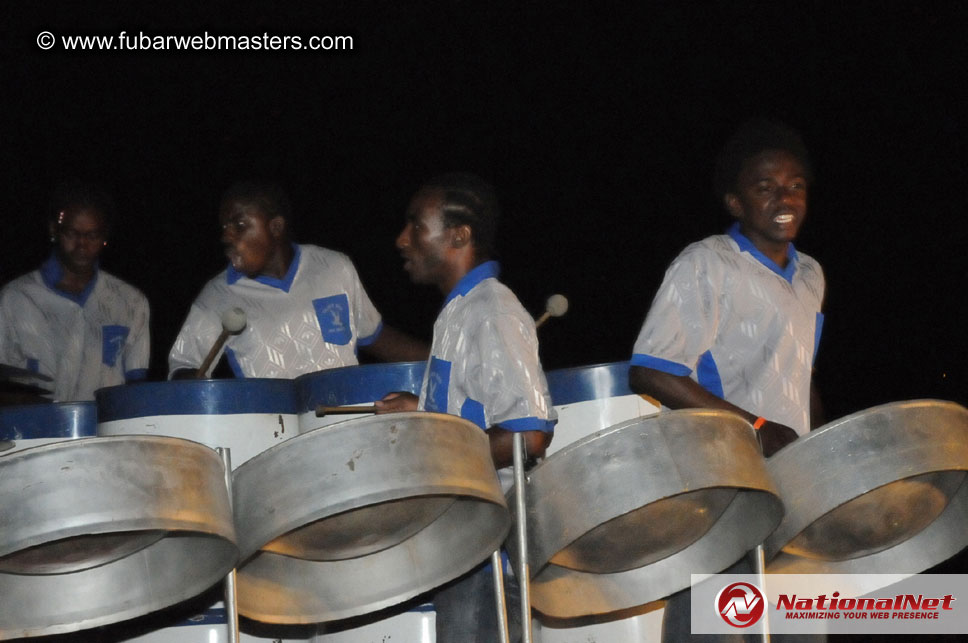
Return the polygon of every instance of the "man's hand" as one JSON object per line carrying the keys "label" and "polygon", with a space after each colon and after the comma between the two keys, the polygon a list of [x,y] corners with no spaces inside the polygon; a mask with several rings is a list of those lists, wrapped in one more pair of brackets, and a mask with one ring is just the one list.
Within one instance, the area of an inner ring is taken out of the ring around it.
{"label": "man's hand", "polygon": [[417,410],[419,398],[411,393],[407,392],[392,392],[383,397],[380,401],[373,402],[376,409],[376,414],[382,414],[406,411],[413,411]]}
{"label": "man's hand", "polygon": [[758,431],[758,435],[764,457],[770,457],[786,445],[796,440],[798,436],[796,432],[790,427],[778,423],[766,421]]}

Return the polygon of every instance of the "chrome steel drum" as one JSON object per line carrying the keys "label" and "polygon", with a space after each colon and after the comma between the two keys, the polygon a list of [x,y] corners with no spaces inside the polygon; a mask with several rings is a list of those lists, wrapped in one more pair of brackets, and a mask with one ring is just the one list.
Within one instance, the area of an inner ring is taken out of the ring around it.
{"label": "chrome steel drum", "polygon": [[233,521],[221,460],[212,449],[186,440],[145,436],[79,439],[32,448],[0,458],[0,622],[0,639],[72,632],[148,614],[201,593],[224,576],[238,560]]}
{"label": "chrome steel drum", "polygon": [[12,443],[9,450],[0,449],[0,456],[5,455],[28,448],[61,441],[95,436],[97,424],[96,405],[92,402],[34,404],[22,406],[0,407],[0,442]]}
{"label": "chrome steel drum", "polygon": [[[760,542],[778,525],[783,509],[750,425],[736,414],[712,410],[679,410],[624,422],[569,445],[534,468],[527,477],[528,546],[532,573],[531,591],[533,607],[551,617],[570,618],[627,609],[660,599],[689,586],[692,573],[715,573],[727,567]],[[507,542],[510,553],[516,557],[515,542]]]}
{"label": "chrome steel drum", "polygon": [[419,395],[427,363],[422,361],[350,366],[306,374],[296,378],[295,384],[300,406],[299,419],[300,433],[365,415],[334,415],[317,418],[315,412],[317,406],[348,406],[371,405],[389,392],[404,391]]}
{"label": "chrome steel drum", "polygon": [[193,440],[211,447],[230,447],[233,469],[259,453],[298,434],[297,400],[293,380],[252,378],[235,380],[185,380],[139,383],[101,389],[95,392],[98,408],[98,435],[165,435]]}
{"label": "chrome steel drum", "polygon": [[[318,406],[351,406],[370,405],[392,391],[405,391],[418,395],[427,363],[422,361],[349,366],[302,375],[295,380],[300,406],[299,424],[301,433],[314,429],[364,417],[369,414],[342,414],[317,417],[315,411]],[[323,625],[314,640],[320,643],[354,643],[361,640],[397,640],[433,643],[435,611],[432,604],[423,604],[407,610],[387,610],[380,619],[352,628],[341,627],[331,632]]]}
{"label": "chrome steel drum", "polygon": [[509,513],[493,467],[487,435],[472,423],[450,415],[412,412],[363,418],[304,433],[254,458],[234,471],[234,506],[243,562],[238,571],[239,612],[247,617],[269,623],[310,623],[342,619],[372,612],[404,601],[461,575],[488,557],[501,544],[509,529]]}
{"label": "chrome steel drum", "polygon": [[778,528],[764,543],[767,557],[774,557],[767,571],[778,573],[918,573],[946,560],[968,544],[968,485],[964,484],[968,467],[968,409],[949,401],[917,400],[882,405],[842,418],[802,437],[770,458],[767,467],[776,481],[788,513]]}
{"label": "chrome steel drum", "polygon": [[[547,376],[549,390],[558,419],[553,440],[545,455],[549,456],[582,438],[622,422],[659,413],[659,407],[629,388],[629,361],[548,371]],[[566,643],[579,640],[647,640],[661,637],[662,603],[657,603],[648,609],[612,615],[605,621],[598,616],[592,624],[573,619],[552,621],[546,617],[538,616],[541,643]]]}

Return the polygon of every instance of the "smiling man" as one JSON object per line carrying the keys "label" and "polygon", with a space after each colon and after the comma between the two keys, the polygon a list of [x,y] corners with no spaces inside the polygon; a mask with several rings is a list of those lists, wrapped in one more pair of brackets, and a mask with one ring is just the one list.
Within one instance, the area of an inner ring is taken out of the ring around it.
{"label": "smiling man", "polygon": [[293,378],[304,373],[357,364],[357,348],[364,349],[376,358],[389,361],[426,360],[427,346],[382,323],[382,318],[370,300],[349,257],[339,252],[308,244],[296,245],[289,239],[292,216],[287,197],[278,185],[259,183],[239,183],[231,187],[222,198],[219,215],[228,268],[206,284],[194,303],[169,355],[170,377],[192,376],[221,332],[221,313],[236,306],[246,313],[247,325],[239,335],[230,338],[223,350],[235,377]]}
{"label": "smiling man", "polygon": [[724,233],[688,246],[669,267],[633,349],[630,383],[634,391],[651,395],[670,408],[719,408],[739,413],[757,428],[767,457],[820,422],[819,401],[812,387],[812,366],[822,326],[821,306],[826,283],[817,261],[795,249],[793,243],[805,218],[811,171],[806,151],[798,134],[781,124],[756,120],[743,126],[724,148],[717,166],[716,189],[730,215],[737,221]]}
{"label": "smiling man", "polygon": [[[735,223],[724,233],[689,245],[670,265],[634,346],[629,384],[635,392],[649,394],[669,408],[712,408],[732,411],[747,419],[757,430],[765,456],[769,456],[822,422],[819,400],[812,386],[812,367],[822,327],[821,307],[825,284],[819,263],[792,246],[807,212],[807,191],[813,175],[801,136],[783,124],[759,120],[745,123],[725,146],[716,165],[716,191]],[[742,636],[733,637],[690,635],[689,590],[670,597],[663,622],[663,641],[742,640]],[[742,561],[728,571],[738,573],[752,571]],[[693,573],[720,571],[696,569]]]}

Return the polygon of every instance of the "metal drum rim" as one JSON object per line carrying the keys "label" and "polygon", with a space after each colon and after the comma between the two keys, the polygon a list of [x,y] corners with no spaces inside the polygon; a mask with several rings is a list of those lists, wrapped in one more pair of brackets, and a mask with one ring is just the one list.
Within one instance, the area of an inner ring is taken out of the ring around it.
{"label": "metal drum rim", "polygon": [[[408,557],[407,550],[432,547],[436,541],[429,529],[448,530],[455,525],[438,521],[410,538],[406,548],[397,546],[355,559],[336,561],[310,561],[262,551],[238,568],[239,613],[248,618],[271,624],[292,625],[336,621],[364,615],[399,604],[442,585],[478,566],[489,553],[498,549],[510,531],[510,511],[504,506],[488,503],[492,517],[500,519],[486,536],[484,545],[480,548],[481,558],[464,557],[446,566],[448,571],[445,576],[421,566],[419,577],[407,579],[406,589],[392,593],[388,590],[378,598],[371,598],[365,602],[336,608],[329,604],[316,607],[316,611],[308,614],[281,609],[273,611],[266,608],[263,601],[251,602],[249,594],[254,569],[275,564],[285,565],[282,571],[272,576],[270,582],[281,585],[298,574],[311,578],[310,585],[324,586],[335,578],[337,583],[343,580],[338,568],[358,564],[381,568],[380,559]],[[454,523],[457,519],[451,517],[448,523]],[[302,594],[305,599],[308,591]]]}
{"label": "metal drum rim", "polygon": [[[40,439],[58,439],[69,440],[96,436],[97,410],[94,401],[83,401],[81,402],[54,402],[47,404],[17,405],[0,408],[0,440],[18,441]],[[51,416],[58,416],[55,421],[62,421],[71,429],[87,429],[86,435],[75,432],[68,435],[62,434],[58,435],[33,428],[34,423],[49,420]],[[22,430],[15,432],[12,425],[16,421],[25,424],[31,424],[30,435],[25,435]],[[89,422],[89,426],[80,426],[83,420]],[[36,433],[43,433],[43,435],[33,435]]]}
{"label": "metal drum rim", "polygon": [[[649,604],[689,587],[689,574],[680,574],[669,568],[682,565],[678,560],[692,558],[701,547],[711,551],[705,541],[715,541],[730,525],[717,521],[713,528],[690,546],[663,559],[639,568],[608,574],[599,574],[574,570],[551,564],[546,565],[533,574],[531,584],[532,606],[541,613],[553,618],[565,620],[612,613]],[[781,522],[783,511],[782,502],[779,497],[768,491],[749,489],[740,490],[728,509],[731,522],[741,521],[748,527],[748,522],[733,514],[744,512],[764,520],[758,533],[749,537],[728,556],[721,556],[717,563],[703,570],[702,573],[716,573],[727,567],[764,539]],[[562,593],[569,594],[575,588],[563,588],[558,585],[562,583],[580,583],[583,590],[596,589],[584,595],[581,608],[576,607],[573,601],[561,601]],[[678,577],[679,581],[669,584],[667,591],[657,592],[656,587],[673,576]],[[615,601],[610,604],[592,604],[587,599],[590,595],[601,601]],[[654,577],[657,573],[662,576],[659,582]]]}
{"label": "metal drum rim", "polygon": [[952,407],[952,410],[962,409],[968,413],[968,409],[954,401],[930,398],[916,398],[916,399],[891,402],[878,405],[852,413],[827,423],[799,437],[796,441],[785,446],[767,460],[775,467],[786,460],[785,455],[794,444],[808,444],[819,440],[823,440],[828,433],[832,432],[835,428],[874,412],[881,412],[885,410],[918,406],[937,405],[947,407]]}
{"label": "metal drum rim", "polygon": [[[810,447],[800,446],[820,444],[823,451],[825,441],[832,440],[835,430],[846,425],[854,426],[863,418],[889,412],[909,412],[921,408],[932,409],[963,416],[968,424],[968,409],[952,401],[926,398],[886,403],[861,410],[828,423],[783,448],[767,462],[767,467],[780,486],[792,483],[787,479],[794,476],[785,472],[789,470],[796,472],[800,469],[790,464],[791,458]],[[783,555],[791,559],[803,558],[783,553],[782,549],[815,522],[828,514],[863,495],[900,481],[931,473],[968,471],[968,459],[960,468],[933,462],[920,462],[915,466],[909,463],[904,476],[888,478],[888,472],[881,472],[881,476],[872,480],[865,480],[865,485],[860,485],[861,493],[831,506],[822,506],[803,515],[790,513],[764,543],[765,552],[768,560]],[[801,566],[812,569],[829,565],[833,567],[842,567],[850,560],[809,562],[805,559]],[[892,547],[856,559],[871,561],[881,553],[890,551],[904,544],[899,542]],[[960,494],[968,494],[967,479],[950,500],[949,505]],[[916,540],[932,528],[928,526],[907,540]],[[822,484],[818,482],[809,489],[823,488]],[[934,521],[938,521],[947,508]]]}
{"label": "metal drum rim", "polygon": [[[483,561],[504,539],[510,528],[510,515],[492,462],[487,435],[479,426],[453,415],[418,411],[360,418],[301,434],[252,458],[234,471],[235,511],[245,561],[238,569],[241,614],[265,622],[294,624],[337,620],[357,616],[400,603],[448,581]],[[258,550],[266,543],[307,523],[307,515],[334,515],[384,499],[415,497],[413,490],[423,490],[418,496],[447,495],[456,497],[444,513],[402,541],[377,551],[341,560],[307,560]],[[362,444],[374,444],[371,452],[350,469],[343,463],[348,454],[355,454]],[[291,507],[308,497],[317,499],[292,511],[279,506],[279,498],[290,498]],[[402,496],[396,485],[413,480],[414,487]],[[332,495],[324,498],[317,490],[328,485]],[[288,466],[298,473],[281,482]],[[400,470],[388,471],[387,464],[400,462]],[[283,598],[294,595],[293,604],[282,604]],[[382,571],[383,579],[377,583],[373,573]],[[274,508],[271,521],[266,519],[268,508]],[[301,491],[303,495],[291,495],[289,487]],[[256,529],[246,535],[249,523]]]}
{"label": "metal drum rim", "polygon": [[[459,426],[483,444],[487,441],[486,435],[478,426],[467,420],[453,415],[421,411],[411,411],[377,416],[368,416],[327,426],[294,436],[254,456],[233,471],[233,489],[237,528],[242,561],[248,561],[266,544],[312,522],[360,508],[402,498],[450,495],[505,506],[506,502],[502,494],[489,495],[473,486],[441,485],[430,487],[425,483],[409,487],[401,485],[390,489],[385,489],[337,502],[330,502],[300,515],[301,523],[294,520],[271,524],[260,522],[254,533],[239,514],[249,508],[251,498],[256,498],[255,507],[264,502],[262,494],[249,491],[259,473],[277,461],[286,459],[285,454],[291,451],[302,453],[307,442],[313,445],[316,441],[337,439],[340,433],[356,431],[374,424],[378,426],[396,419],[402,422],[413,420],[430,420]],[[361,497],[369,500],[363,505],[356,504]],[[286,484],[297,484],[291,478]],[[411,493],[422,489],[422,493]]]}
{"label": "metal drum rim", "polygon": [[[57,530],[45,533],[46,537],[42,538],[36,535],[16,542],[16,547],[1,555],[9,555],[29,548],[83,535],[108,535],[117,533],[147,531],[162,531],[180,534],[194,534],[221,537],[235,544],[234,524],[217,525],[211,514],[202,514],[205,520],[190,520],[183,515],[177,519],[168,518],[171,528],[165,529],[165,518],[157,516],[137,515],[102,517],[99,521],[76,524],[63,524]],[[211,449],[199,443],[172,437],[135,435],[100,438],[83,438],[61,441],[27,448],[9,455],[9,460],[0,459],[0,470],[33,466],[30,461],[44,458],[59,451],[86,451],[108,445],[147,444],[170,449],[187,447],[191,449],[195,458],[207,459],[213,470],[222,470],[221,458]]]}
{"label": "metal drum rim", "polygon": [[[683,561],[706,566],[708,574],[719,571],[738,559],[744,552],[758,544],[779,525],[783,514],[783,503],[756,444],[754,431],[745,420],[735,413],[712,409],[681,409],[627,420],[592,434],[566,446],[528,473],[529,487],[551,466],[567,469],[568,460],[584,456],[585,446],[603,438],[616,437],[615,450],[620,453],[623,439],[634,440],[636,434],[616,435],[628,429],[654,432],[655,438],[691,418],[702,418],[704,427],[721,427],[736,445],[744,445],[735,464],[718,464],[722,471],[705,471],[681,480],[696,485],[662,496],[656,491],[650,503],[691,491],[708,488],[729,488],[737,492],[721,516],[704,535],[681,550],[653,563],[629,570],[609,573],[598,573],[568,569],[548,562],[561,548],[557,540],[540,555],[532,554],[532,592],[534,608],[549,616],[568,619],[618,611],[649,603],[688,586],[688,576],[677,572],[675,566]],[[596,598],[583,605],[561,595],[558,591],[572,591]],[[725,547],[736,549],[712,548],[708,544],[729,535]],[[558,481],[560,472],[553,472],[545,485]],[[663,583],[670,587],[660,595],[655,587]],[[630,452],[628,462],[622,462],[634,473]],[[703,477],[712,477],[709,484],[701,484]],[[584,536],[584,531],[573,538],[572,543]],[[532,529],[530,536],[543,537]],[[754,469],[744,468],[752,462]],[[716,422],[728,418],[728,423]],[[585,499],[581,493],[576,499]]]}
{"label": "metal drum rim", "polygon": [[[299,402],[294,380],[283,378],[245,378],[241,379],[192,379],[157,381],[144,381],[102,388],[95,392],[99,424],[144,417],[188,415],[216,416],[242,414],[270,414],[297,415],[299,411]],[[256,391],[263,395],[249,395],[233,398],[228,393],[240,391]],[[152,396],[147,396],[146,391],[156,393]]]}
{"label": "metal drum rim", "polygon": [[[894,546],[863,557],[836,561],[826,561],[795,556],[779,551],[767,564],[767,573],[799,574],[803,573],[842,574],[882,574],[885,563],[889,563],[892,568],[891,573],[907,576],[917,574],[946,560],[964,549],[965,543],[942,539],[939,544],[935,536],[939,534],[952,533],[956,535],[964,533],[964,525],[968,523],[968,479],[966,479],[942,513],[924,529],[914,536]],[[923,541],[928,541],[933,547],[925,547]]]}
{"label": "metal drum rim", "polygon": [[[200,477],[182,477],[173,484],[181,490],[176,498],[161,501],[175,521],[182,506],[194,506],[211,521],[194,531],[172,530],[159,540],[131,554],[88,569],[62,574],[32,574],[0,573],[0,594],[19,599],[6,601],[7,615],[0,606],[0,639],[10,636],[36,636],[65,633],[118,622],[168,607],[199,593],[219,580],[234,566],[239,556],[221,460],[210,448],[191,441],[160,436],[120,436],[115,438],[88,438],[58,442],[32,448],[13,454],[19,466],[29,468],[38,455],[70,456],[70,452],[110,446],[103,457],[107,460],[116,455],[130,455],[144,449],[145,444],[152,445],[143,462],[126,461],[129,466],[149,466],[156,475],[165,475],[167,459],[176,453],[186,453],[180,466],[184,471],[201,470]],[[83,488],[98,489],[98,460],[96,451],[85,461],[87,481]],[[126,496],[131,506],[136,507],[140,492],[133,491]],[[129,582],[143,576],[151,579],[151,583]],[[47,605],[44,611],[32,610],[29,605]],[[121,481],[125,471],[122,467],[114,476]],[[116,590],[128,578],[124,593]],[[60,478],[62,484],[70,482],[70,478]],[[117,446],[129,446],[118,453]],[[206,490],[200,501],[199,489]],[[59,510],[52,504],[52,513]]]}
{"label": "metal drum rim", "polygon": [[650,420],[661,417],[680,416],[704,416],[708,415],[717,416],[727,415],[741,420],[748,425],[746,421],[739,415],[730,411],[711,409],[680,409],[664,411],[646,416],[641,416],[618,423],[590,434],[567,445],[541,461],[529,471],[529,477],[534,475],[544,467],[547,463],[567,457],[571,453],[589,443],[604,438],[629,426],[640,423],[644,420]]}

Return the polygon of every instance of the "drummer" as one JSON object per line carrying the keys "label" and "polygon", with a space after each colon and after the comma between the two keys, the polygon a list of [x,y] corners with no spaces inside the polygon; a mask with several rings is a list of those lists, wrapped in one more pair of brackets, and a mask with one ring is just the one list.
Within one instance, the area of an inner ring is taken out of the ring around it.
{"label": "drummer", "polygon": [[[763,120],[746,122],[725,145],[716,164],[715,181],[717,195],[735,221],[725,233],[689,245],[670,265],[634,346],[629,378],[634,392],[651,395],[669,408],[713,408],[734,411],[749,421],[757,431],[767,457],[821,423],[819,399],[812,384],[812,366],[822,325],[821,307],[825,282],[819,263],[794,248],[793,243],[806,215],[808,188],[812,179],[811,165],[800,135],[784,124]],[[663,620],[663,641],[704,640],[711,637],[690,636],[690,602],[688,590],[670,597]],[[747,573],[753,570],[744,559],[726,572]],[[709,640],[726,641],[728,637],[714,636]]]}
{"label": "drummer", "polygon": [[57,401],[93,401],[95,389],[146,378],[149,359],[149,305],[144,295],[134,287],[100,269],[99,260],[107,244],[114,210],[113,200],[102,189],[90,184],[74,181],[58,186],[52,198],[48,221],[48,231],[52,248],[51,255],[38,269],[15,279],[0,291],[0,363],[23,368],[48,376],[53,380],[53,399]]}
{"label": "drummer", "polygon": [[[406,224],[396,242],[404,261],[404,268],[414,283],[435,285],[446,298],[435,324],[430,358],[419,398],[407,393],[392,393],[376,404],[381,412],[417,409],[448,413],[469,419],[487,432],[496,469],[502,469],[512,464],[512,432],[524,432],[527,456],[540,457],[551,439],[555,417],[539,357],[534,321],[510,290],[498,280],[499,264],[492,259],[499,206],[493,188],[475,175],[454,173],[438,176],[421,187],[411,201],[406,214]],[[498,640],[491,570],[485,564],[435,594],[438,643]],[[520,629],[518,610],[508,610],[513,629]],[[510,604],[517,587],[511,586],[508,592]]]}
{"label": "drummer", "polygon": [[358,347],[378,359],[389,361],[423,361],[429,353],[426,345],[384,324],[368,296],[349,257],[339,252],[312,245],[292,243],[290,236],[292,216],[287,196],[278,185],[245,181],[231,186],[222,197],[219,214],[223,242],[229,262],[227,268],[206,284],[194,302],[169,354],[170,378],[192,377],[222,331],[221,314],[236,307],[245,312],[247,325],[239,336],[228,339],[224,353],[235,377],[292,378],[305,373],[356,364]]}
{"label": "drummer", "polygon": [[670,265],[634,346],[629,386],[636,392],[650,395],[669,408],[717,408],[736,412],[756,427],[767,457],[822,422],[819,398],[812,384],[812,369],[823,321],[821,310],[825,281],[817,261],[795,249],[793,243],[807,213],[807,192],[813,174],[801,136],[783,124],[761,120],[745,123],[724,148],[717,163],[715,181],[718,196],[735,221],[727,231],[688,246]]}

